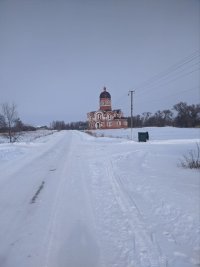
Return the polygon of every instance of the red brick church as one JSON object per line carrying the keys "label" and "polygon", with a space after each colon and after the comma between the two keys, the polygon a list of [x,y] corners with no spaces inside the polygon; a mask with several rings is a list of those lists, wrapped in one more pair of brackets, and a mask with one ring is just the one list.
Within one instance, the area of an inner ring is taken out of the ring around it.
{"label": "red brick church", "polygon": [[104,86],[102,94],[101,92],[99,99],[100,101],[100,109],[97,111],[89,112],[87,115],[89,125],[89,129],[110,129],[123,128],[127,128],[128,124],[127,119],[123,117],[123,113],[120,109],[112,110],[111,103],[111,96],[110,94],[106,89]]}

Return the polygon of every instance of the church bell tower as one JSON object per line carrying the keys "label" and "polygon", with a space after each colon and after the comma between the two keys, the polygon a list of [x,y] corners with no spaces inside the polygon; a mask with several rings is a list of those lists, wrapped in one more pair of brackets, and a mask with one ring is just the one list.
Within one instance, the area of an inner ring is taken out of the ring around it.
{"label": "church bell tower", "polygon": [[111,96],[109,92],[108,93],[105,86],[103,89],[103,91],[100,95],[100,110],[105,111],[110,111],[112,110],[111,105]]}

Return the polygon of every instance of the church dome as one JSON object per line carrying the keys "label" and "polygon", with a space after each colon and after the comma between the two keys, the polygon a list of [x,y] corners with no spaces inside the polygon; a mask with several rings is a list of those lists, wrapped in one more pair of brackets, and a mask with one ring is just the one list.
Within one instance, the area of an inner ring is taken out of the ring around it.
{"label": "church dome", "polygon": [[111,97],[110,93],[106,91],[106,87],[104,87],[104,91],[100,94],[100,98],[104,98],[111,99]]}

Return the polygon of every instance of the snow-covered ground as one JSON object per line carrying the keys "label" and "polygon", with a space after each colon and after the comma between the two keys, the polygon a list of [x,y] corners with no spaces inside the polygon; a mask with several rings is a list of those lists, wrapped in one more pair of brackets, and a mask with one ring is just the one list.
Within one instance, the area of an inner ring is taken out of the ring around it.
{"label": "snow-covered ground", "polygon": [[[17,133],[16,136],[17,142],[24,142],[29,143],[33,141],[35,142],[35,140],[40,138],[46,136],[50,135],[56,132],[55,130],[37,129],[39,130],[31,131]],[[8,143],[9,142],[9,138],[2,134],[0,134],[0,144],[4,143]]]}
{"label": "snow-covered ground", "polygon": [[[155,127],[144,127],[142,128],[133,128],[132,131],[132,136],[134,141],[138,141],[138,132],[148,132],[149,134],[149,140],[153,142],[153,141],[157,142],[159,140],[165,141],[172,140],[182,140],[186,139],[187,141],[192,140],[193,143],[195,138],[198,142],[200,138],[200,129],[198,128],[185,128],[165,127],[159,127],[161,128]],[[118,137],[118,138],[131,139],[131,130],[130,128],[128,129],[119,129],[95,130],[90,132],[94,132],[97,136]]]}
{"label": "snow-covered ground", "polygon": [[[113,137],[96,138],[85,133],[76,131],[67,131],[57,132],[52,135],[12,144],[5,143],[0,145],[0,267],[153,267],[195,267],[200,265],[200,178],[199,171],[180,168],[178,164],[183,155],[187,154],[189,149],[194,149],[200,137],[199,129],[178,129],[169,127],[159,128],[133,129],[134,142],[126,138],[130,136],[130,130],[95,131],[101,135]],[[149,131],[150,140],[146,143],[140,143],[136,141],[138,131]],[[116,136],[125,138],[112,138]]]}

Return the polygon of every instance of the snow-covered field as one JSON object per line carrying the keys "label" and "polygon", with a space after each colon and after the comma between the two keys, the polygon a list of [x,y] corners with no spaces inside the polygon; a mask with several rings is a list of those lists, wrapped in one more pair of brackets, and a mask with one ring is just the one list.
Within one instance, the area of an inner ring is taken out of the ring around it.
{"label": "snow-covered field", "polygon": [[[10,144],[6,143],[0,144],[0,267],[195,267],[200,265],[200,174],[198,170],[183,169],[178,166],[179,161],[190,149],[194,149],[200,137],[200,129],[178,129],[169,127],[161,128],[155,128],[133,129],[133,141],[127,139],[130,135],[130,130],[95,131],[104,137],[96,138],[85,133],[76,131],[64,131],[34,139],[23,139],[18,143]],[[137,131],[149,131],[150,141],[146,143],[137,142]]]}
{"label": "snow-covered field", "polygon": [[[19,134],[16,134],[17,142],[24,142],[29,143],[33,141],[34,141],[35,143],[36,139],[53,134],[53,133],[57,131],[54,130],[39,129],[35,131],[20,132]],[[4,143],[8,143],[9,139],[9,138],[2,134],[0,134],[0,144]]]}
{"label": "snow-covered field", "polygon": [[[181,140],[181,143],[184,139],[188,142],[190,139],[193,143],[195,141],[199,141],[200,139],[200,129],[198,128],[193,129],[189,128],[185,128],[165,127],[159,127],[161,128],[155,127],[144,127],[142,128],[133,128],[132,131],[133,140],[138,142],[138,132],[148,132],[149,134],[149,140],[153,142],[155,141],[156,142],[160,140],[164,141],[173,140]],[[127,139],[131,139],[131,130],[130,128],[128,129],[117,129],[111,130],[113,129],[101,130],[96,130],[90,132],[93,132],[98,136],[115,137]]]}

